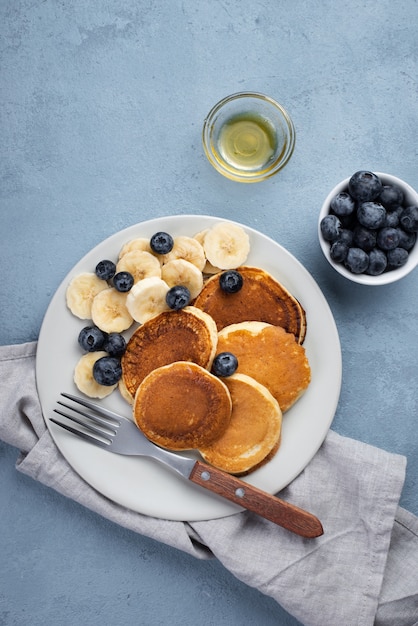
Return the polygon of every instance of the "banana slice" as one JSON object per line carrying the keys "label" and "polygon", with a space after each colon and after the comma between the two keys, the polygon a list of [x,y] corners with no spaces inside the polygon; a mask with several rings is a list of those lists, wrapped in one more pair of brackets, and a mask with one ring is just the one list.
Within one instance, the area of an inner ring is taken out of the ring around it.
{"label": "banana slice", "polygon": [[134,278],[134,283],[149,277],[161,277],[161,268],[159,260],[149,252],[138,250],[132,250],[124,254],[122,258],[118,262],[116,268],[116,272],[124,271],[129,272]]}
{"label": "banana slice", "polygon": [[70,282],[66,291],[66,303],[72,314],[81,319],[91,319],[91,309],[93,300],[98,293],[108,288],[108,284],[104,281],[98,278],[95,273],[90,273],[86,272],[75,276]]}
{"label": "banana slice", "polygon": [[174,239],[174,244],[172,250],[167,254],[162,256],[162,262],[165,264],[176,259],[183,259],[188,261],[195,265],[202,272],[206,262],[205,252],[202,246],[195,238],[187,236],[179,236]]}
{"label": "banana slice", "polygon": [[131,240],[124,244],[119,253],[118,259],[121,259],[125,254],[134,250],[145,251],[152,254],[152,251],[150,246],[150,242],[149,238],[136,238]]}
{"label": "banana slice", "polygon": [[[222,271],[221,268],[216,267],[211,264],[207,259],[204,267],[202,271],[204,273],[202,274],[212,275],[218,273]],[[210,229],[208,228],[195,234],[194,237],[202,246],[204,249],[204,239],[206,235],[209,231]]]}
{"label": "banana slice", "polygon": [[165,281],[157,277],[150,277],[142,280],[135,284],[127,295],[126,304],[128,310],[133,319],[138,323],[142,324],[153,317],[164,311],[169,310],[166,300],[166,295],[169,289],[169,287]]}
{"label": "banana slice", "polygon": [[203,287],[203,274],[194,264],[184,259],[175,259],[162,266],[162,278],[170,288],[177,285],[181,285],[186,287],[190,290],[190,295],[192,300],[198,296]]}
{"label": "banana slice", "polygon": [[248,256],[250,249],[250,241],[248,235],[241,226],[227,222],[220,222],[212,227],[205,236],[204,241],[204,250],[208,261],[214,266],[223,269],[232,269],[244,264]]}
{"label": "banana slice", "polygon": [[102,291],[94,298],[91,309],[91,318],[95,324],[103,331],[107,333],[115,332],[120,333],[129,328],[133,324],[133,319],[128,310],[126,304],[127,295],[118,291],[111,287]]}
{"label": "banana slice", "polygon": [[76,365],[74,372],[74,381],[78,389],[84,394],[92,398],[103,398],[109,395],[119,385],[106,386],[98,384],[93,376],[93,368],[95,361],[102,357],[108,356],[106,352],[100,351],[97,352],[87,353],[81,357]]}

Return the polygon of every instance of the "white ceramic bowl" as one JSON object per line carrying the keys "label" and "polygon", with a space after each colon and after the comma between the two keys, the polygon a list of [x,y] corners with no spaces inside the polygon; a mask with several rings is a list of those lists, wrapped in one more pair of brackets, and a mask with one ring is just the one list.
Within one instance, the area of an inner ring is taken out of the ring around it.
{"label": "white ceramic bowl", "polygon": [[[388,284],[397,281],[405,276],[415,269],[418,264],[418,239],[413,248],[409,252],[409,256],[406,264],[399,268],[387,271],[377,276],[373,276],[365,274],[356,274],[349,271],[342,263],[338,263],[333,260],[330,255],[330,243],[324,239],[321,232],[320,225],[321,221],[330,211],[330,203],[334,196],[343,191],[348,190],[348,183],[351,177],[348,177],[333,188],[326,198],[323,204],[319,215],[318,226],[318,235],[321,248],[325,257],[333,268],[340,274],[351,281],[361,284],[374,286]],[[390,184],[397,185],[404,191],[405,201],[405,205],[418,205],[418,193],[412,187],[402,180],[390,174],[375,172],[383,184]]]}

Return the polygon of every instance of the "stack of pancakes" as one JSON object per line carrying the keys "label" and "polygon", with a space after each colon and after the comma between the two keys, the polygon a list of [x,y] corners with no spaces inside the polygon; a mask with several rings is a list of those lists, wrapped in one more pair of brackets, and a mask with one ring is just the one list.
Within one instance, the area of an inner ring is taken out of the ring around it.
{"label": "stack of pancakes", "polygon": [[[282,414],[292,406],[306,389],[310,381],[310,367],[302,344],[306,331],[306,315],[298,301],[268,273],[258,268],[238,268],[244,279],[243,288],[236,294],[225,294],[219,286],[219,276],[211,276],[192,305],[181,310],[161,313],[139,327],[132,336],[122,359],[122,395],[133,404],[133,416],[137,425],[151,441],[167,449],[199,451],[206,461],[233,474],[242,475],[258,467],[272,457],[280,446]],[[212,361],[220,352],[232,352],[238,358],[238,368],[232,376],[221,378],[211,373]]]}

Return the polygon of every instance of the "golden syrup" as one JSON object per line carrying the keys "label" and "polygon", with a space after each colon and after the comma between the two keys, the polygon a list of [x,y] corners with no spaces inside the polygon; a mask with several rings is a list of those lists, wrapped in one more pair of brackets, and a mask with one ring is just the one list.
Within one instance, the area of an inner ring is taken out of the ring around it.
{"label": "golden syrup", "polygon": [[218,141],[218,149],[226,163],[232,168],[250,172],[268,167],[274,157],[277,147],[277,136],[276,131],[272,123],[262,116],[250,112],[237,115],[229,119],[220,130]]}

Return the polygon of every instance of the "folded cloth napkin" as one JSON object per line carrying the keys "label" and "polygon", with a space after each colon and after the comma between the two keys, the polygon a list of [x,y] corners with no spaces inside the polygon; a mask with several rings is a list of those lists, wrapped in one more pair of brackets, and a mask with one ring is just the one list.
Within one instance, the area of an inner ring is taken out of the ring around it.
{"label": "folded cloth napkin", "polygon": [[322,520],[324,535],[316,539],[303,539],[249,512],[243,512],[221,519],[197,522],[177,522],[148,517],[115,504],[89,486],[68,464],[56,447],[45,425],[36,389],[35,372],[36,342],[21,345],[0,347],[0,439],[20,450],[16,468],[120,525],[201,558],[216,557],[240,580],[270,596],[306,626],[396,626],[412,626],[418,623],[418,518],[398,506],[405,475],[405,458],[330,432],[319,451],[307,467],[280,495],[299,506],[315,513]]}

